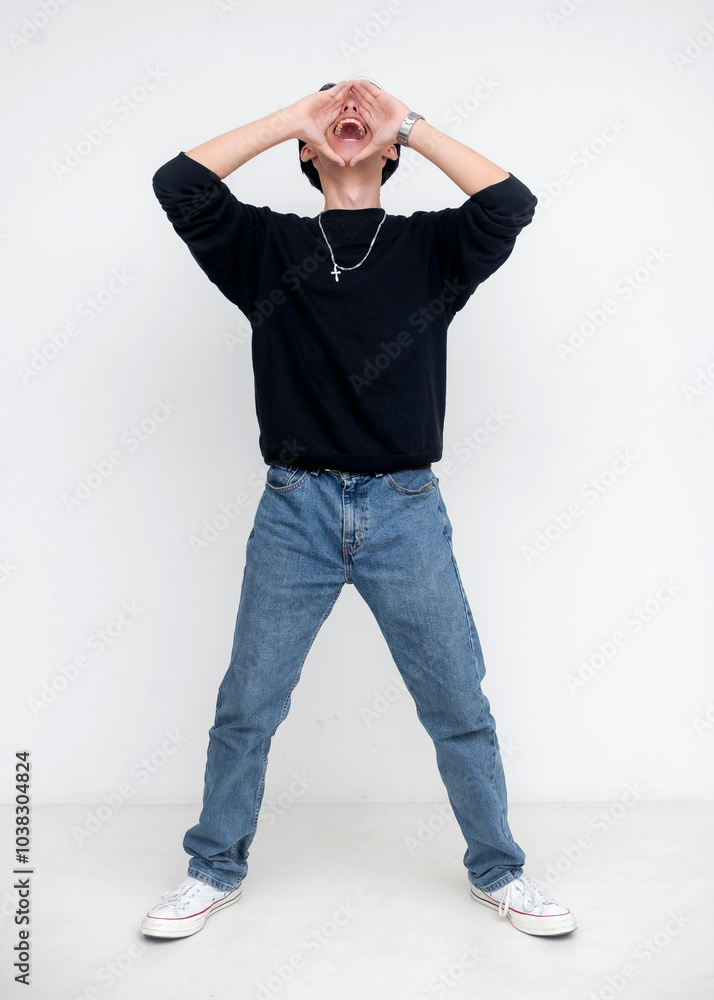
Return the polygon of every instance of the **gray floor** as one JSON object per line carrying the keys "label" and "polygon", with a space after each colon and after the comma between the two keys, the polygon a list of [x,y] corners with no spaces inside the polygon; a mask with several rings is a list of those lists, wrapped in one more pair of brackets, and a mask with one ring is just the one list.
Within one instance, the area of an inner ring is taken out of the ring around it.
{"label": "gray floor", "polygon": [[470,899],[462,858],[465,844],[449,810],[433,805],[294,805],[260,826],[241,902],[213,916],[196,936],[177,941],[148,940],[137,931],[142,914],[186,874],[181,835],[196,820],[195,806],[124,806],[79,845],[72,829],[86,822],[87,806],[33,808],[32,972],[30,989],[12,983],[16,928],[10,914],[16,903],[12,871],[10,809],[0,810],[5,861],[0,895],[3,995],[45,1000],[147,1000],[164,997],[173,1000],[282,1000],[368,998],[411,1000],[479,998],[591,1000],[680,998],[694,1000],[714,998],[712,804],[639,803],[623,811],[607,803],[514,804],[510,807],[511,828],[527,855],[526,872],[574,910],[580,926],[573,934],[552,940],[526,935]]}

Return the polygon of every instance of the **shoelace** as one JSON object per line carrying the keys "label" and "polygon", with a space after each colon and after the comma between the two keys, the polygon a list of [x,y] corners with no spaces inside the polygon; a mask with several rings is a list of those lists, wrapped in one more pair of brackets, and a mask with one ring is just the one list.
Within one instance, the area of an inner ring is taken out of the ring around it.
{"label": "shoelace", "polygon": [[195,881],[187,879],[173,889],[163,893],[161,898],[169,904],[175,903],[183,898],[188,899],[198,887]]}
{"label": "shoelace", "polygon": [[509,908],[515,908],[515,897],[520,893],[524,899],[522,905],[525,912],[540,914],[544,905],[554,901],[524,875],[507,884],[506,891],[499,904],[498,911],[499,915],[506,916]]}

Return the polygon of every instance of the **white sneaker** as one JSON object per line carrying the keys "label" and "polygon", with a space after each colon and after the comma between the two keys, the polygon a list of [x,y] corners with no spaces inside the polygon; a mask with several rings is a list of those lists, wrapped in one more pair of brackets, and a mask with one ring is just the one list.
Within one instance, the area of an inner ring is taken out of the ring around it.
{"label": "white sneaker", "polygon": [[529,934],[538,935],[556,935],[568,933],[576,929],[576,920],[569,909],[555,901],[524,874],[500,888],[488,893],[473,885],[471,887],[472,898],[498,911],[500,916],[508,917],[515,928]]}
{"label": "white sneaker", "polygon": [[202,928],[207,918],[213,913],[240,900],[242,882],[235,889],[224,892],[192,877],[187,877],[184,881],[162,895],[162,901],[149,911],[143,919],[139,930],[145,935],[166,938],[178,938],[194,934]]}

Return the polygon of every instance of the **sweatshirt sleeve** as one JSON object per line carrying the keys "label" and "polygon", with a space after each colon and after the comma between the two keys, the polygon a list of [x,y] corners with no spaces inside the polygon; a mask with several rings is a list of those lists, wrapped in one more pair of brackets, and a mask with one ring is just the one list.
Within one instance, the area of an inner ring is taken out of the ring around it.
{"label": "sweatshirt sleeve", "polygon": [[508,178],[493,184],[472,195],[460,207],[435,213],[435,242],[442,280],[452,282],[458,290],[453,312],[460,310],[479,285],[505,263],[514,248],[516,238],[523,228],[531,222],[538,199],[525,185],[511,173]]}
{"label": "sweatshirt sleeve", "polygon": [[249,315],[253,308],[258,270],[264,247],[270,209],[241,203],[217,174],[182,152],[158,169],[152,179],[153,190],[175,231],[187,245],[192,255],[207,276],[228,299]]}

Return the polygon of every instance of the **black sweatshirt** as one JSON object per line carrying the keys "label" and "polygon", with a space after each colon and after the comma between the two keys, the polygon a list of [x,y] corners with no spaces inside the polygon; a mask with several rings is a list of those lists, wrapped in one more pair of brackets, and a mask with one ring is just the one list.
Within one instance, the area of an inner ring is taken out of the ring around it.
{"label": "black sweatshirt", "polygon": [[[338,281],[317,219],[240,202],[214,172],[181,152],[155,172],[152,188],[173,226],[209,279],[246,315],[252,326],[252,350],[260,449],[265,461],[311,468],[339,468],[357,472],[390,471],[429,464],[442,457],[446,388],[446,328],[480,283],[497,270],[511,254],[518,232],[532,220],[537,199],[513,174],[471,196],[458,208],[414,212],[410,217],[387,214],[366,261],[354,270],[340,271]],[[323,228],[338,264],[347,268],[359,263],[367,252],[385,210],[378,208],[328,210],[322,214]]]}

